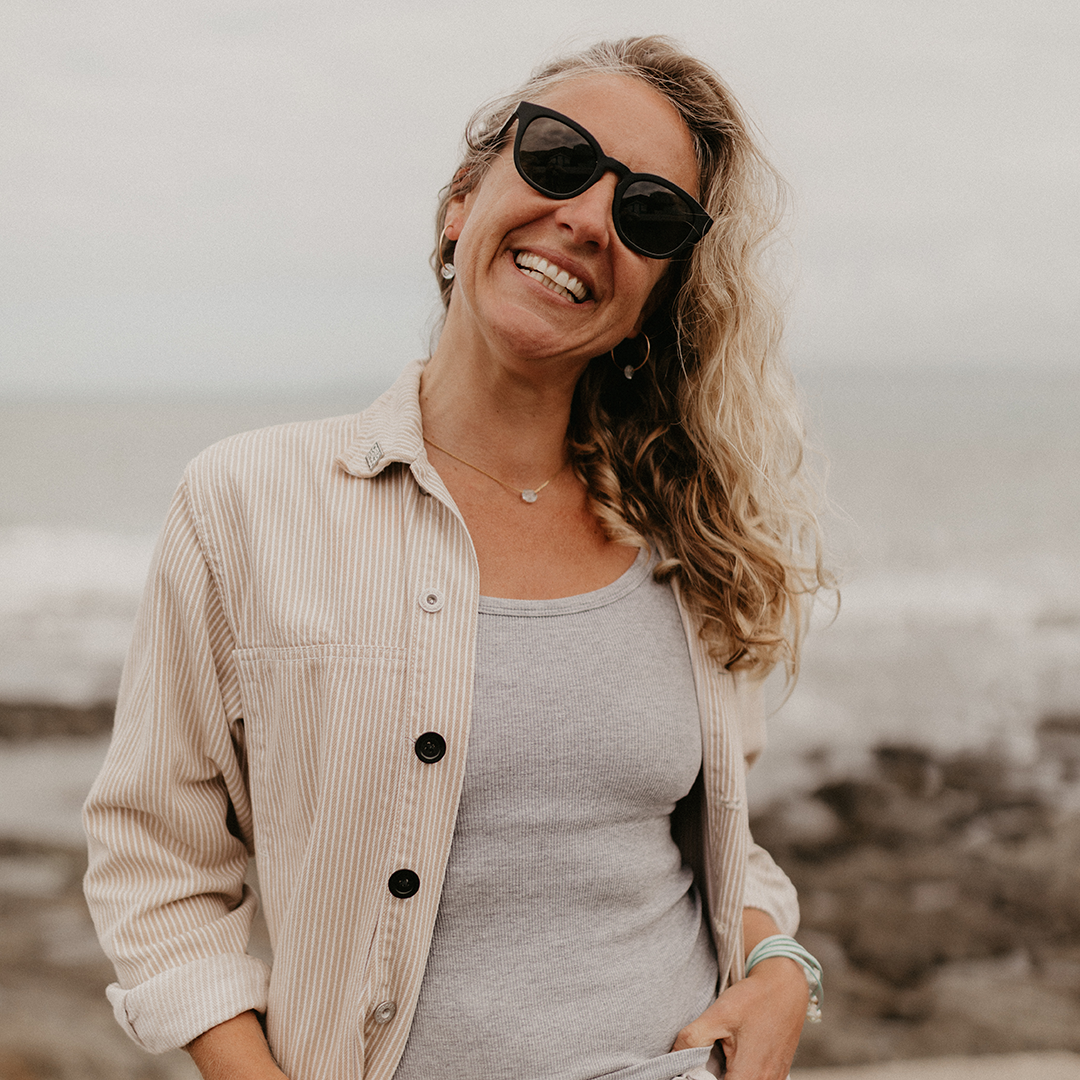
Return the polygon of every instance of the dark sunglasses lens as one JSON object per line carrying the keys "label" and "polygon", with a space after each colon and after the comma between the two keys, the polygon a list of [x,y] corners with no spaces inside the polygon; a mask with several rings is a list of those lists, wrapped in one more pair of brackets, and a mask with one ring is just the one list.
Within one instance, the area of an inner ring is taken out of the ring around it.
{"label": "dark sunglasses lens", "polygon": [[588,182],[596,167],[597,157],[591,145],[578,133],[561,122],[549,117],[537,117],[530,122],[522,134],[518,148],[518,163],[520,171],[529,182],[545,193],[560,196],[575,192]]}
{"label": "dark sunglasses lens", "polygon": [[676,192],[660,184],[644,180],[631,183],[623,193],[619,214],[619,222],[624,234],[630,241],[649,254],[664,257],[674,252],[694,235],[693,210]]}

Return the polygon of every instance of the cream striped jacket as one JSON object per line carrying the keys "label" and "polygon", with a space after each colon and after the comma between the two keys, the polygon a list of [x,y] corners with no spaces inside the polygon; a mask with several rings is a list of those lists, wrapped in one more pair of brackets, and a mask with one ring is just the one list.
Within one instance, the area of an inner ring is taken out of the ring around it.
{"label": "cream striped jacket", "polygon": [[[115,964],[118,981],[107,989],[120,1025],[151,1052],[182,1046],[203,1031],[249,1008],[264,1012],[272,1051],[291,1080],[389,1080],[402,1053],[422,979],[465,770],[479,593],[477,564],[466,527],[422,447],[418,361],[364,414],[245,433],[210,448],[188,467],[159,542],[123,678],[111,749],[84,810],[91,851],[85,889],[103,946]],[[741,976],[741,910],[746,904],[768,910],[786,933],[794,932],[799,912],[789,881],[748,837],[744,766],[762,747],[761,709],[712,661],[684,613],[701,710],[703,745],[703,806],[683,834],[688,856],[705,880],[704,892],[724,980]],[[245,952],[256,899],[243,881],[250,856],[255,855],[274,956],[273,969]],[[433,731],[445,739],[445,755],[433,762],[418,737]]]}

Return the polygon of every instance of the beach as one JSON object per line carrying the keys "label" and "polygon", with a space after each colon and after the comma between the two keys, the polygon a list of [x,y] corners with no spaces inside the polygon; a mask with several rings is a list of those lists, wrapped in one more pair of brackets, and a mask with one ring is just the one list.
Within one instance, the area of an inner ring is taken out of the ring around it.
{"label": "beach", "polygon": [[[799,887],[804,915],[800,939],[822,960],[826,973],[825,1022],[805,1028],[793,1080],[969,1080],[1063,1080],[1080,1077],[1080,816],[1058,811],[1037,789],[987,758],[934,762],[927,756],[881,752],[875,778],[827,786],[811,799],[777,803],[754,818],[755,835],[771,849]],[[97,943],[80,890],[86,860],[78,809],[106,751],[110,708],[0,707],[0,1002],[5,1019],[0,1039],[1,1080],[71,1080],[104,1076],[128,1080],[189,1080],[198,1075],[183,1052],[151,1058],[129,1041],[114,1021],[103,989],[114,976]],[[267,955],[266,930],[259,924],[253,948]],[[1080,730],[1073,746],[1080,763]]]}
{"label": "beach", "polygon": [[[803,913],[800,939],[825,965],[825,1021],[804,1031],[794,1080],[1080,1078],[1080,459],[1080,380],[1070,373],[858,372],[836,371],[806,379],[812,424],[830,459],[830,487],[838,510],[829,525],[843,586],[839,616],[825,604],[817,611],[796,690],[770,681],[769,749],[750,775],[752,829],[799,887]],[[326,400],[17,403],[0,406],[0,453],[25,465],[0,475],[0,1010],[0,1080],[194,1077],[185,1054],[148,1057],[120,1032],[103,993],[113,974],[96,943],[79,887],[86,860],[77,813],[104,754],[122,661],[159,524],[185,461],[205,444],[243,427],[361,408],[376,390]]]}

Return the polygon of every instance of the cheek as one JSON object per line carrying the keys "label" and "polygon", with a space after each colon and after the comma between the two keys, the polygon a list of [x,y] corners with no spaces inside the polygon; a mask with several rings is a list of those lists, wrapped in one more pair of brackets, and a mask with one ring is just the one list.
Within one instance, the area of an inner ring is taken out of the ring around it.
{"label": "cheek", "polygon": [[475,186],[462,197],[462,211],[464,220],[475,218],[489,220],[507,214],[517,192],[517,187],[520,182],[510,160],[501,156],[492,161]]}
{"label": "cheek", "polygon": [[642,298],[639,311],[638,325],[645,321],[658,307],[662,303],[667,290],[668,277],[667,273],[669,264],[665,261],[662,265],[654,263],[648,269],[641,286],[641,294]]}

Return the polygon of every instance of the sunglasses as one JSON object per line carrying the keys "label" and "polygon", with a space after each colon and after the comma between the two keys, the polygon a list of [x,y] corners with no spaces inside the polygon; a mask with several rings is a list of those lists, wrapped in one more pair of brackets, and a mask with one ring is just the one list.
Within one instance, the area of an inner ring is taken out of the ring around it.
{"label": "sunglasses", "polygon": [[516,119],[518,123],[513,152],[514,162],[520,176],[539,193],[556,200],[570,199],[584,192],[610,170],[619,178],[612,203],[612,219],[620,241],[633,252],[653,259],[674,258],[686,252],[708,232],[714,220],[693,197],[673,183],[657,175],[631,172],[625,164],[605,155],[597,140],[581,125],[554,110],[522,101],[499,133],[501,140]]}

